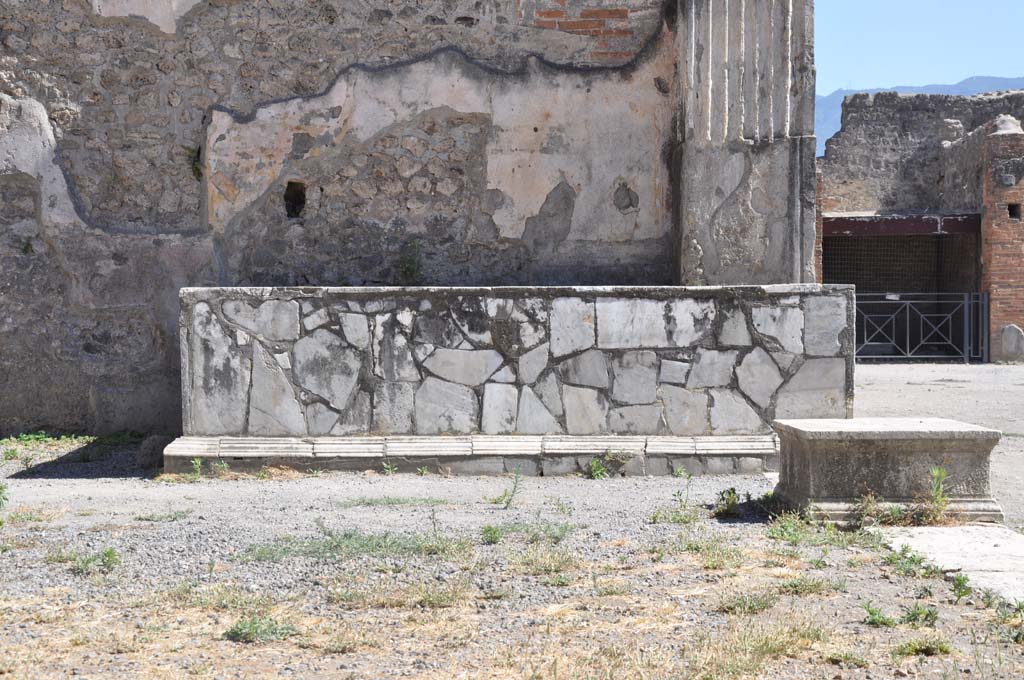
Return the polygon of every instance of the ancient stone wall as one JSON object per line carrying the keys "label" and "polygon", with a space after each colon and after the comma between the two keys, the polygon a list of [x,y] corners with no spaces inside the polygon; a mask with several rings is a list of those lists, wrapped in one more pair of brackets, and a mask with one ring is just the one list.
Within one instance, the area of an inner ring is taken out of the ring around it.
{"label": "ancient stone wall", "polygon": [[271,289],[188,289],[181,292],[186,436],[302,437],[364,435],[546,434],[731,435],[769,433],[773,418],[846,417],[853,412],[852,287],[777,286],[728,288]]}
{"label": "ancient stone wall", "polygon": [[962,193],[954,197],[944,197],[944,176],[948,159],[942,142],[955,142],[1001,114],[1024,117],[1024,91],[971,97],[940,95],[901,95],[894,93],[849,96],[843,104],[843,129],[826,143],[826,154],[819,162],[823,177],[821,200],[825,212],[900,212],[977,211],[979,204],[958,205],[966,196]]}
{"label": "ancient stone wall", "polygon": [[[329,0],[8,0],[0,6],[0,190],[10,200],[0,215],[0,429],[177,430],[180,401],[176,293],[181,286],[434,284],[439,285],[626,284],[788,282],[806,279],[806,164],[802,158],[814,88],[810,1],[640,0],[353,2]],[[716,120],[731,111],[729,132],[703,134],[700,120]]]}

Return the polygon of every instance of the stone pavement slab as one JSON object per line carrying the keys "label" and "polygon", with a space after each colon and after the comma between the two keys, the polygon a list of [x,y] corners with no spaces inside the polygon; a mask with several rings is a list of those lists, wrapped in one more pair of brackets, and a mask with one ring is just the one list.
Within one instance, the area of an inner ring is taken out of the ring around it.
{"label": "stone pavement slab", "polygon": [[887,528],[880,530],[885,540],[894,550],[906,545],[913,551],[926,557],[927,561],[946,572],[961,572],[968,576],[972,587],[979,590],[990,589],[1011,602],[1024,601],[1024,536],[1002,525],[966,525],[954,527]]}

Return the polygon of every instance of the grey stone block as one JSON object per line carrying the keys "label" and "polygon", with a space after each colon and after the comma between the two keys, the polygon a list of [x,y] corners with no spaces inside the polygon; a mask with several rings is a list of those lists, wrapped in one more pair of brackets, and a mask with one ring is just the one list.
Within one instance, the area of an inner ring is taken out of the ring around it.
{"label": "grey stone block", "polygon": [[377,383],[374,391],[373,430],[378,433],[397,434],[408,434],[414,432],[413,419],[415,400],[415,384],[382,381]]}
{"label": "grey stone block", "polygon": [[227,320],[241,327],[251,334],[272,342],[296,340],[299,336],[299,318],[300,310],[298,302],[291,300],[270,300],[253,305],[245,301],[229,300],[223,303],[222,310]]}
{"label": "grey stone block", "polygon": [[1017,325],[1011,324],[1004,327],[1000,333],[1001,349],[999,359],[1006,361],[1017,361],[1024,360],[1024,331]]}
{"label": "grey stone block", "polygon": [[762,408],[768,407],[775,392],[782,383],[783,379],[772,357],[761,348],[755,348],[751,353],[747,355],[736,370],[738,380],[740,388],[746,395]]}
{"label": "grey stone block", "polygon": [[763,459],[754,457],[738,457],[736,461],[736,469],[739,474],[748,475],[753,475],[760,474],[766,471],[765,461]]}
{"label": "grey stone block", "polygon": [[609,405],[605,396],[597,390],[574,387],[566,385],[562,389],[567,433],[577,435],[600,434],[608,431],[607,420]]}
{"label": "grey stone block", "polygon": [[657,353],[650,351],[633,351],[625,353],[611,362],[613,380],[611,392],[612,399],[618,402],[626,404],[651,404],[657,399],[658,372],[659,364]]}
{"label": "grey stone block", "polygon": [[804,312],[798,307],[767,307],[761,306],[752,308],[752,319],[754,327],[761,334],[777,342],[782,350],[796,354],[802,354],[804,350],[803,336],[804,330]]}
{"label": "grey stone block", "polygon": [[734,458],[730,456],[710,456],[703,459],[705,474],[714,475],[728,475],[735,474],[735,469]]}
{"label": "grey stone block", "polygon": [[305,421],[302,408],[295,396],[294,389],[275,359],[265,351],[260,343],[253,344],[253,370],[248,423],[248,434],[260,436],[303,436],[307,434]]}
{"label": "grey stone block", "polygon": [[659,382],[680,385],[685,385],[690,371],[690,364],[686,362],[663,359],[660,366]]}
{"label": "grey stone block", "polygon": [[727,351],[709,350],[701,348],[697,353],[689,374],[687,388],[692,388],[727,386],[731,383],[738,352],[731,350]]}
{"label": "grey stone block", "polygon": [[726,314],[719,337],[719,344],[726,347],[749,347],[752,343],[752,339],[748,328],[746,316],[742,309],[733,309]]}
{"label": "grey stone block", "polygon": [[608,431],[620,434],[643,435],[655,435],[660,433],[663,427],[663,409],[661,405],[653,404],[612,408],[608,415]]}
{"label": "grey stone block", "polygon": [[363,353],[348,346],[340,337],[325,329],[319,329],[295,343],[292,353],[293,378],[299,386],[325,399],[336,410],[344,409],[349,402],[356,388],[362,365]]}
{"label": "grey stone block", "polygon": [[144,469],[150,469],[160,467],[163,463],[165,448],[174,441],[173,437],[161,435],[152,435],[144,439],[140,444],[135,455],[135,461],[137,466]]}
{"label": "grey stone block", "polygon": [[931,489],[931,469],[942,466],[949,474],[946,494],[950,500],[949,511],[966,519],[986,521],[1002,521],[1002,514],[990,491],[990,457],[1001,436],[998,431],[948,420],[929,418],[862,418],[852,419],[781,420],[774,423],[781,442],[781,463],[778,493],[792,506],[809,509],[812,515],[843,522],[853,519],[859,499],[870,492],[885,503],[912,503],[928,496]]}
{"label": "grey stone block", "polygon": [[550,347],[548,343],[544,343],[519,358],[519,379],[523,384],[532,385],[538,378],[548,365],[550,358]]}
{"label": "grey stone block", "polygon": [[504,362],[503,356],[495,350],[466,350],[441,348],[435,350],[423,363],[424,368],[444,380],[470,386],[478,386],[487,381]]}
{"label": "grey stone block", "polygon": [[515,385],[499,384],[490,383],[484,387],[481,429],[486,434],[502,434],[517,432],[517,417],[519,398],[519,391]]}
{"label": "grey stone block", "polygon": [[416,431],[418,435],[468,434],[478,430],[479,422],[479,408],[476,395],[469,387],[431,377],[424,380],[416,392],[415,401],[415,415]]}
{"label": "grey stone block", "polygon": [[564,384],[605,389],[609,387],[610,382],[608,368],[608,362],[603,352],[593,349],[565,361],[559,365],[559,373]]}
{"label": "grey stone block", "polygon": [[846,369],[847,363],[845,359],[813,359],[805,362],[795,375],[779,390],[776,405],[776,418],[828,418],[843,417],[848,414]]}
{"label": "grey stone block", "polygon": [[841,334],[847,327],[847,301],[845,297],[835,296],[810,296],[805,303],[806,312],[804,338],[806,353],[811,356],[824,357],[835,357],[841,352]]}
{"label": "grey stone block", "polygon": [[550,343],[550,351],[556,357],[560,357],[593,347],[595,342],[595,317],[594,304],[579,298],[559,298],[552,301],[550,319],[551,334]]}
{"label": "grey stone block", "polygon": [[185,376],[187,394],[184,409],[185,431],[190,434],[201,435],[225,435],[242,433],[246,420],[252,368],[251,360],[242,353],[216,318],[208,304],[200,302],[193,308],[191,332],[185,341],[192,373]]}
{"label": "grey stone block", "polygon": [[516,431],[522,434],[546,434],[561,433],[562,429],[557,420],[529,386],[523,386],[519,400],[517,426]]}
{"label": "grey stone block", "polygon": [[702,435],[710,432],[709,417],[709,395],[703,391],[692,391],[672,385],[661,385],[658,391],[665,409],[665,418],[669,430],[673,435],[682,436]]}
{"label": "grey stone block", "polygon": [[683,299],[663,302],[658,300],[601,298],[597,300],[598,328],[598,346],[607,349],[689,347],[703,339],[711,331],[716,313],[714,302],[706,300]]}
{"label": "grey stone block", "polygon": [[770,429],[760,416],[742,396],[730,390],[722,389],[709,390],[712,400],[710,416],[713,435],[729,435],[756,434],[766,432]]}

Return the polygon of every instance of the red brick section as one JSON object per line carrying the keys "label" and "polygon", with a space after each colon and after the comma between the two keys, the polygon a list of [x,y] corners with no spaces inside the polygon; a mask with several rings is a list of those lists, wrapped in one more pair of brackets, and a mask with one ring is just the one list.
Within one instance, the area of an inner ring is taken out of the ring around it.
{"label": "red brick section", "polygon": [[601,38],[589,54],[590,60],[598,62],[619,63],[628,61],[634,57],[636,53],[624,49],[623,41],[632,42],[635,38],[635,33],[629,22],[630,10],[626,8],[604,7],[585,7],[566,0],[543,0],[543,4],[533,11],[532,21],[527,10],[527,21],[536,28],[555,30],[571,34],[593,36]]}
{"label": "red brick section", "polygon": [[816,206],[815,242],[814,249],[815,277],[816,282],[820,284],[823,280],[822,268],[823,266],[823,206],[824,186],[822,169],[819,166],[816,170],[816,195],[818,199]]}
{"label": "red brick section", "polygon": [[[987,137],[985,160],[982,170],[984,174],[984,200],[982,224],[982,290],[990,293],[991,335],[992,359],[1002,359],[1000,334],[1006,325],[1015,324],[1024,328],[1024,221],[1011,216],[1010,205],[1024,206],[1024,134],[998,134]],[[1012,186],[1006,186],[1008,178],[1012,176],[1016,183]]]}

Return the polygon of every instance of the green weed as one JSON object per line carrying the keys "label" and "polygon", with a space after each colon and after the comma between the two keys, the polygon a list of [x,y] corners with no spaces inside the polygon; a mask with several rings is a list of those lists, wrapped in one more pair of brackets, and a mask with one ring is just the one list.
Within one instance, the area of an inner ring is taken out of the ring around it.
{"label": "green weed", "polygon": [[273,618],[258,616],[238,620],[229,630],[224,633],[223,637],[228,640],[241,643],[260,643],[280,640],[298,634],[294,626],[278,622]]}
{"label": "green weed", "polygon": [[765,592],[734,595],[721,601],[715,610],[721,613],[750,615],[762,612],[772,608],[778,601],[778,596],[773,592],[765,591]]}
{"label": "green weed", "polygon": [[957,605],[964,598],[970,596],[974,589],[969,584],[969,579],[965,574],[959,573],[953,575],[951,581],[951,586]]}
{"label": "green weed", "polygon": [[945,639],[936,635],[926,637],[913,639],[896,647],[893,651],[893,657],[922,656],[938,656],[951,654],[953,650],[952,645]]}
{"label": "green weed", "polygon": [[870,601],[862,605],[866,613],[864,623],[871,626],[878,627],[893,627],[897,624],[893,618],[883,613],[879,608],[874,606]]}
{"label": "green weed", "polygon": [[512,506],[521,490],[522,477],[520,469],[517,465],[513,475],[512,485],[506,489],[498,496],[487,499],[489,503],[502,506],[502,509],[507,510]]}
{"label": "green weed", "polygon": [[904,613],[899,622],[905,624],[915,627],[925,626],[930,627],[934,627],[938,620],[939,614],[938,609],[932,606],[923,605],[919,603],[915,603],[912,607],[904,607]]}

